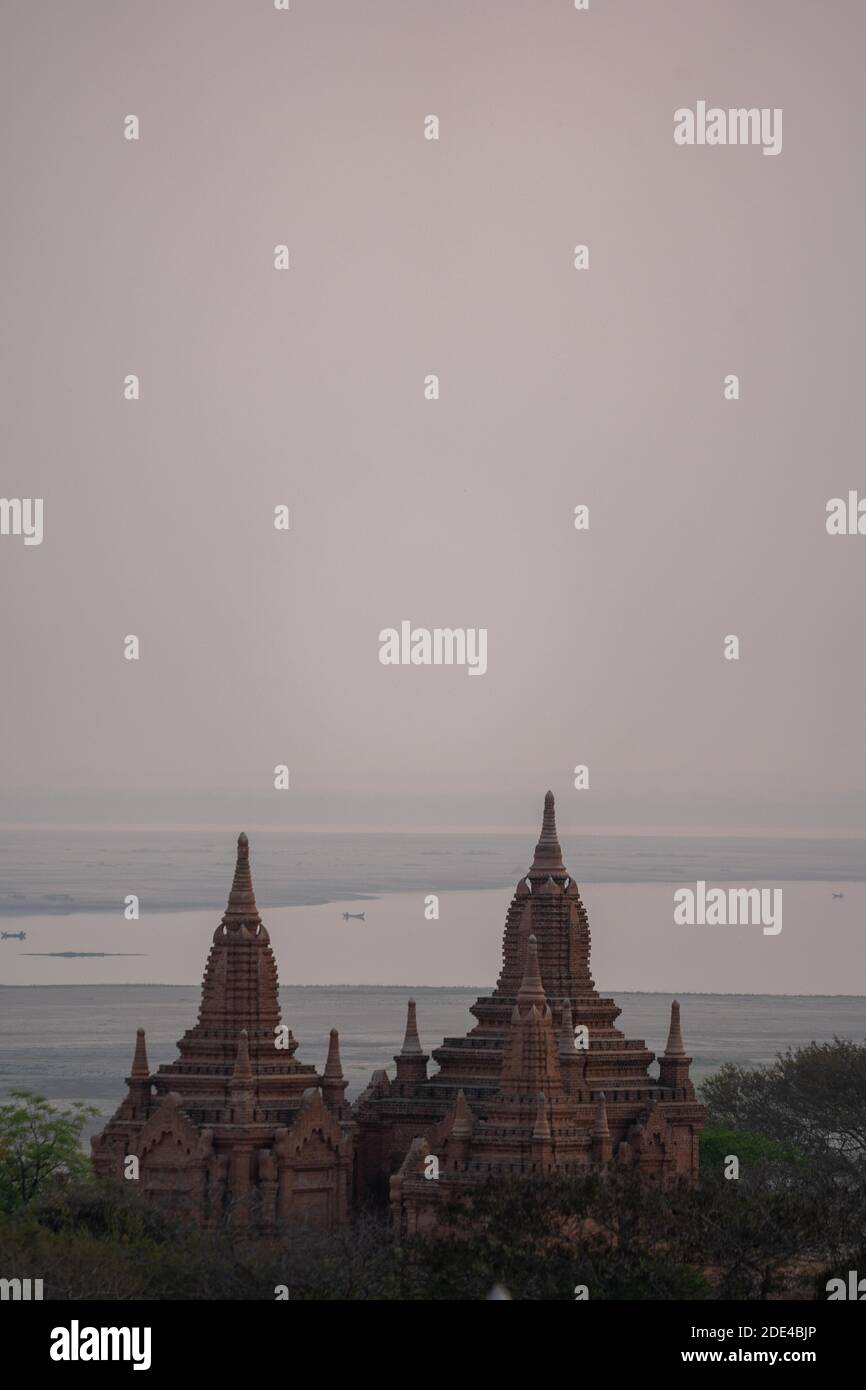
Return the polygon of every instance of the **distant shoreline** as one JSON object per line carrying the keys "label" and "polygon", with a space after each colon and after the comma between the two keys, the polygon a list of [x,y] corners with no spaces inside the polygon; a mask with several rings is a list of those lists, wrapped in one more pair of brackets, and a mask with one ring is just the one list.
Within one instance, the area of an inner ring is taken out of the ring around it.
{"label": "distant shoreline", "polygon": [[[126,896],[134,894],[151,920],[177,913],[222,912],[234,862],[234,837],[218,832],[118,831],[110,835],[71,829],[46,833],[19,830],[0,833],[0,925],[16,921],[25,927],[37,916],[63,922],[82,914],[103,925],[123,909]],[[251,856],[258,906],[265,914],[298,907],[315,909],[337,904],[375,904],[402,894],[511,893],[528,868],[531,841],[509,834],[438,832],[426,836],[416,831],[351,833],[272,830],[251,835]],[[866,884],[866,840],[852,837],[708,835],[642,836],[587,834],[562,837],[565,860],[580,889],[678,886],[699,881],[739,885],[813,884],[836,890]]]}
{"label": "distant shoreline", "polygon": [[[769,993],[736,991],[653,990],[619,989],[615,987],[597,987],[601,998],[634,996],[721,999],[830,999],[862,1001],[866,1004],[866,995],[857,994],[787,993]],[[332,992],[337,990],[414,992],[464,992],[475,997],[485,997],[494,991],[494,984],[480,985],[446,984],[430,985],[413,983],[399,984],[309,984],[288,983],[279,985],[280,991],[318,990]],[[126,989],[147,990],[154,989],[201,990],[201,981],[186,983],[164,983],[154,982],[87,983],[62,982],[27,984],[9,984],[0,982],[0,990],[62,989],[67,990],[115,990]],[[864,1017],[864,1035],[866,1035],[866,1017]]]}
{"label": "distant shoreline", "polygon": [[[257,894],[258,909],[264,914],[289,908],[318,907],[379,901],[390,896],[412,891],[405,883],[375,890],[338,888],[331,893],[296,895],[290,900],[268,901],[263,895]],[[866,871],[862,878],[810,873],[802,876],[792,875],[787,867],[784,874],[766,874],[718,872],[705,871],[701,876],[709,883],[731,883],[756,887],[792,883],[822,886],[830,884],[842,890],[866,883]],[[12,904],[0,898],[0,921],[6,922],[36,918],[89,916],[108,917],[122,915],[122,906],[111,906],[103,902],[82,905],[77,902],[62,906],[49,899],[42,903]],[[666,873],[644,878],[626,878],[590,873],[576,877],[579,887],[600,885],[627,888],[667,885],[672,887],[695,882],[695,870],[692,866],[679,875]],[[147,916],[210,912],[223,913],[225,897],[203,895],[197,902],[159,903],[147,907]],[[435,880],[441,894],[496,892],[512,892],[519,875],[501,882],[444,883]],[[423,892],[429,882],[414,891]]]}

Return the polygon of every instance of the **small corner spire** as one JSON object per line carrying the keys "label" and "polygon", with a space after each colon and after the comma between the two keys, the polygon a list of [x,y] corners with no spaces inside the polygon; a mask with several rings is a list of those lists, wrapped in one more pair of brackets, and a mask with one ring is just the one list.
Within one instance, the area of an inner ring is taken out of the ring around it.
{"label": "small corner spire", "polygon": [[600,1092],[597,1100],[593,1133],[594,1136],[606,1138],[610,1135],[607,1116],[605,1092]]}
{"label": "small corner spire", "polygon": [[139,1079],[149,1077],[150,1073],[145,1044],[145,1030],[139,1026],[137,1030],[135,1050],[131,1073],[131,1077]]}
{"label": "small corner spire", "polygon": [[551,1138],[551,1130],[549,1120],[547,1114],[547,1108],[545,1096],[543,1092],[539,1092],[536,1118],[532,1138],[535,1140],[547,1140]]}
{"label": "small corner spire", "polygon": [[237,1054],[232,1075],[232,1081],[243,1081],[252,1080],[253,1074],[251,1065],[247,1030],[245,1028],[240,1031]]}
{"label": "small corner spire", "polygon": [[455,1109],[455,1117],[451,1132],[454,1137],[465,1137],[470,1135],[472,1131],[472,1113],[466,1101],[462,1087],[458,1092]]}
{"label": "small corner spire", "polygon": [[574,1028],[570,1000],[567,996],[563,1002],[559,1044],[559,1050],[560,1056],[571,1057],[574,1051]]}
{"label": "small corner spire", "polygon": [[537,1005],[543,1012],[547,1003],[538,960],[537,941],[535,935],[531,934],[528,939],[523,978],[517,998],[518,1007],[523,1007],[529,1005]]}
{"label": "small corner spire", "polygon": [[328,1052],[323,1077],[328,1080],[343,1080],[338,1031],[335,1027],[330,1030]]}
{"label": "small corner spire", "polygon": [[680,1003],[675,999],[671,1005],[670,1025],[667,1043],[664,1055],[670,1057],[685,1056],[685,1050],[680,1021]]}
{"label": "small corner spire", "polygon": [[400,1055],[414,1055],[423,1053],[418,1032],[416,1012],[416,1003],[415,999],[409,999],[407,1009],[407,1019],[404,1039]]}

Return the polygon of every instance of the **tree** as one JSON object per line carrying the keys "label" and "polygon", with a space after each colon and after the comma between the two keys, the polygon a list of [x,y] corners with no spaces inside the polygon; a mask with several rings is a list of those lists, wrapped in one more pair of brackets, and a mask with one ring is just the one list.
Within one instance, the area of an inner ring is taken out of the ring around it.
{"label": "tree", "polygon": [[403,1299],[484,1300],[494,1285],[504,1285],[515,1300],[573,1301],[583,1287],[591,1300],[704,1299],[711,1292],[699,1270],[671,1257],[665,1193],[642,1186],[632,1173],[612,1169],[483,1183],[466,1198],[458,1198],[444,1208],[445,1231],[404,1241],[398,1255],[399,1273],[390,1296]]}
{"label": "tree", "polygon": [[28,1091],[16,1090],[10,1093],[10,1100],[0,1106],[0,1209],[10,1212],[33,1201],[61,1177],[86,1179],[90,1172],[89,1163],[81,1148],[81,1136],[88,1117],[98,1114],[97,1109],[76,1102],[68,1109],[57,1109],[44,1098]]}
{"label": "tree", "polygon": [[833,1171],[860,1176],[866,1168],[866,1045],[837,1038],[829,1043],[816,1043],[778,1055],[773,1065],[752,1070],[727,1063],[702,1086],[702,1098],[707,1106],[709,1123],[725,1128],[757,1132],[782,1143]]}
{"label": "tree", "polygon": [[730,1299],[764,1299],[797,1286],[814,1271],[845,1255],[852,1247],[852,1235],[863,1228],[865,1185],[842,1179],[820,1166],[765,1162],[748,1163],[737,1180],[726,1180],[719,1171],[703,1175],[696,1189],[671,1194],[671,1253],[675,1258],[701,1266],[709,1272],[718,1297]]}
{"label": "tree", "polygon": [[702,1171],[722,1173],[727,1158],[732,1155],[737,1157],[741,1165],[765,1163],[794,1164],[805,1162],[804,1158],[788,1145],[760,1134],[715,1126],[706,1126],[700,1135],[700,1163]]}

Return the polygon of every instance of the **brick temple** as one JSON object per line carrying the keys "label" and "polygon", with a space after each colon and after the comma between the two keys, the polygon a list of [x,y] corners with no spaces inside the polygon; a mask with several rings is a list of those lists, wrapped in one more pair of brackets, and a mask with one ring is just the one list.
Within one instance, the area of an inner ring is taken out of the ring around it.
{"label": "brick temple", "polygon": [[[447,1039],[431,1054],[439,1069],[427,1077],[428,1056],[421,1047],[414,1003],[410,1002],[404,1044],[395,1058],[396,1078],[378,1070],[353,1109],[358,1125],[357,1190],[388,1190],[399,1227],[412,1231],[435,1223],[437,1203],[492,1176],[527,1176],[608,1163],[627,1165],[651,1181],[696,1176],[704,1111],[696,1101],[680,1027],[679,1003],[672,1004],[667,1042],[656,1079],[648,1070],[655,1057],[642,1040],[627,1039],[614,1023],[621,1012],[613,999],[600,997],[590,973],[590,929],[577,884],[565,866],[556,830],[554,796],[546,793],[541,831],[530,870],[518,883],[506,917],[501,974],[493,994],[479,998],[470,1011],[478,1022],[465,1037]],[[438,1160],[439,1179],[425,1177],[429,1154]]]}
{"label": "brick temple", "polygon": [[198,1021],[178,1043],[179,1059],[150,1073],[143,1030],[139,1029],[126,1098],[103,1132],[92,1140],[92,1158],[97,1175],[121,1179],[130,1156],[138,1160],[135,1190],[165,1209],[191,1214],[203,1226],[216,1227],[228,1223],[269,1235],[298,1223],[329,1230],[349,1219],[355,1129],[345,1097],[337,1031],[332,1029],[324,1073],[295,1059],[298,1043],[281,1022],[277,969],[268,934],[257,909],[251,877],[247,836],[238,839],[236,868],[227,907],[215,932],[205,968]]}
{"label": "brick temple", "polygon": [[348,1220],[353,1203],[389,1200],[398,1229],[411,1232],[435,1226],[440,1203],[496,1176],[523,1177],[611,1164],[628,1166],[651,1182],[696,1176],[703,1111],[692,1087],[676,1001],[672,1006],[667,1043],[656,1078],[649,1073],[655,1054],[614,1026],[620,1011],[613,999],[600,997],[590,973],[590,929],[577,884],[563,863],[550,791],[532,864],[518,884],[506,916],[502,969],[495,990],[472,1005],[475,1026],[463,1037],[448,1038],[431,1054],[439,1069],[428,1075],[429,1055],[422,1050],[414,1001],[409,1000],[404,1042],[394,1059],[396,1075],[378,1070],[353,1107],[347,1104],[336,1029],[322,1074],[296,1059],[297,1041],[281,1021],[276,963],[253,892],[247,836],[240,835],[232,890],[208,955],[197,1022],[178,1043],[179,1059],[151,1073],[140,1029],[125,1100],[93,1143],[93,1165],[100,1176],[122,1178],[137,1159],[136,1190],[151,1201],[213,1227],[228,1223],[262,1234],[280,1234],[296,1223],[332,1230]]}

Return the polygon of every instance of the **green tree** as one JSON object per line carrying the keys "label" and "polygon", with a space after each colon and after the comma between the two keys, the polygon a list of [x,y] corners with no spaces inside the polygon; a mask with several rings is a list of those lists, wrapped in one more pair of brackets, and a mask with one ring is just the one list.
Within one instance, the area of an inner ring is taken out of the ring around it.
{"label": "green tree", "polygon": [[717,1126],[707,1126],[700,1135],[700,1162],[702,1170],[722,1173],[727,1156],[733,1155],[738,1158],[741,1165],[764,1163],[801,1163],[805,1160],[791,1147],[761,1134]]}
{"label": "green tree", "polygon": [[28,1091],[17,1090],[10,1092],[10,1099],[0,1106],[0,1209],[8,1212],[32,1202],[60,1178],[86,1179],[90,1172],[89,1163],[81,1148],[81,1136],[88,1117],[99,1113],[96,1109],[77,1102],[67,1109],[56,1108],[44,1098]]}
{"label": "green tree", "polygon": [[772,1066],[752,1069],[726,1064],[702,1085],[702,1095],[711,1125],[762,1134],[787,1146],[830,1169],[847,1175],[861,1174],[866,1166],[866,1045],[837,1038],[829,1043],[816,1043],[780,1054]]}

